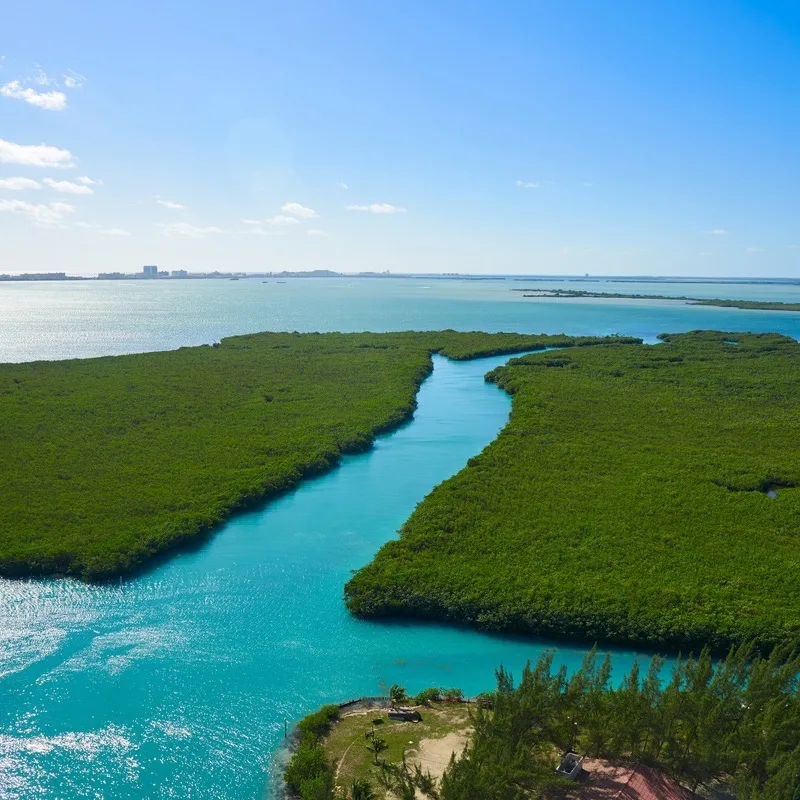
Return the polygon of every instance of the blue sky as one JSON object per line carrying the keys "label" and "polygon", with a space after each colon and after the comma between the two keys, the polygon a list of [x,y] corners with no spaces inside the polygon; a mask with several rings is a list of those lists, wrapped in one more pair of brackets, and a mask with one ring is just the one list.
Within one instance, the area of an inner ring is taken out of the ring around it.
{"label": "blue sky", "polygon": [[55,270],[82,273],[137,270],[147,262],[169,269],[314,269],[523,273],[800,276],[800,2],[696,0],[563,0],[512,2],[342,0],[311,2],[66,2],[4,3],[0,57],[0,272]]}

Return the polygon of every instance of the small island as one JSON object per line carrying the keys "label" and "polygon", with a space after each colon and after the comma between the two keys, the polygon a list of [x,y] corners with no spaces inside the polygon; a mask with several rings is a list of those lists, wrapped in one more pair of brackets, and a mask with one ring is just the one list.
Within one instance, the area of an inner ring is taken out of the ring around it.
{"label": "small island", "polygon": [[784,311],[795,312],[800,311],[800,303],[789,303],[769,301],[761,301],[726,299],[713,299],[684,296],[633,293],[633,294],[564,289],[521,289],[515,288],[510,291],[524,292],[523,297],[528,298],[572,298],[658,300],[670,300],[682,302],[692,305],[711,306],[749,310],[770,311]]}

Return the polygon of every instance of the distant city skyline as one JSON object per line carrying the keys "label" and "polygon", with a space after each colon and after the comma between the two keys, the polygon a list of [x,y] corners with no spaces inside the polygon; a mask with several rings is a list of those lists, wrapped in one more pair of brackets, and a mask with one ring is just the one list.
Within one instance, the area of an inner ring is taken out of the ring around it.
{"label": "distant city skyline", "polygon": [[785,0],[609,2],[583,0],[388,4],[315,2],[255,5],[237,0],[218,6],[144,2],[127,9],[81,0],[70,5],[44,0],[33,15],[21,2],[4,9],[6,40],[0,46],[0,273],[134,273],[151,263],[166,271],[280,272],[322,269],[356,272],[774,277],[800,277],[800,106],[795,85],[800,69],[800,6]]}

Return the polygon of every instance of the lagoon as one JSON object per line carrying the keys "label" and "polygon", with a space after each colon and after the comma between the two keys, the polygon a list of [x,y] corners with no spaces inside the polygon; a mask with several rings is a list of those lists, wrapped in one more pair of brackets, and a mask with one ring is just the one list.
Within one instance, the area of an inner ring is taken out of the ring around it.
{"label": "lagoon", "polygon": [[74,358],[169,349],[213,342],[225,336],[263,331],[330,331],[471,330],[588,335],[624,334],[652,340],[660,332],[678,332],[704,327],[726,330],[774,331],[800,337],[800,313],[693,307],[677,301],[527,298],[514,288],[567,288],[579,290],[800,302],[800,285],[643,282],[635,283],[598,283],[578,281],[529,282],[519,279],[465,280],[425,278],[394,279],[368,278],[294,278],[282,283],[247,280],[88,281],[72,282],[0,283],[0,361]]}
{"label": "lagoon", "polygon": [[[351,618],[343,607],[342,588],[351,571],[365,564],[436,484],[453,474],[493,439],[508,417],[510,398],[481,377],[505,358],[457,363],[436,357],[434,374],[423,384],[414,421],[379,440],[369,453],[346,457],[339,468],[258,510],[233,518],[206,543],[130,581],[100,588],[66,580],[0,581],[0,798],[58,797],[171,798],[270,798],[279,772],[274,756],[282,744],[284,725],[326,702],[380,692],[396,681],[414,692],[428,685],[459,686],[469,694],[491,688],[494,669],[501,664],[516,672],[545,647],[557,647],[557,661],[575,667],[584,650],[548,642],[494,637],[437,625],[371,623]],[[218,339],[224,335],[264,329],[377,330],[437,328],[631,334],[653,341],[658,332],[706,328],[777,331],[800,337],[800,314],[693,307],[664,301],[526,301],[507,282],[357,281],[352,284],[301,279],[281,285],[210,281],[158,283],[0,285],[0,360],[60,358],[168,348]],[[711,286],[714,294],[766,300],[775,288]],[[636,654],[617,650],[613,663],[626,671]],[[798,287],[781,287],[782,298],[793,302]],[[627,284],[624,291],[646,291]]]}

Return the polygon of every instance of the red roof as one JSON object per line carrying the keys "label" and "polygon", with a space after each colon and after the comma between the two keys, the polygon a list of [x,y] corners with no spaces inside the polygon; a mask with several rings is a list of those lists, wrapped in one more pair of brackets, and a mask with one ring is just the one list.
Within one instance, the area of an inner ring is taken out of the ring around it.
{"label": "red roof", "polygon": [[687,800],[691,796],[680,785],[663,774],[649,768],[640,766],[632,773],[626,785],[616,795],[617,800]]}
{"label": "red roof", "polygon": [[582,764],[586,773],[583,790],[579,796],[585,800],[690,800],[691,795],[674,781],[656,770],[643,766],[633,766],[630,762],[588,758]]}

